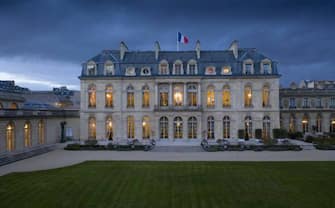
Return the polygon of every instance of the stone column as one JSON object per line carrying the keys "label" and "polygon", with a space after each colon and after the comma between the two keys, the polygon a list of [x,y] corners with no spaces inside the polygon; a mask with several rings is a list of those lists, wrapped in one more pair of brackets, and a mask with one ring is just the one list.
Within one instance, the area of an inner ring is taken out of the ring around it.
{"label": "stone column", "polygon": [[184,102],[184,106],[187,106],[187,85],[188,84],[184,83],[184,92],[183,96]]}
{"label": "stone column", "polygon": [[201,100],[201,87],[200,83],[198,83],[198,87],[197,98],[197,105],[200,106],[202,105]]}
{"label": "stone column", "polygon": [[169,86],[169,106],[172,106],[173,104],[172,100],[174,99],[172,99],[173,93],[172,83],[170,83]]}
{"label": "stone column", "polygon": [[157,106],[158,104],[158,85],[159,84],[155,83],[154,93],[154,97],[155,101],[154,99],[154,105]]}

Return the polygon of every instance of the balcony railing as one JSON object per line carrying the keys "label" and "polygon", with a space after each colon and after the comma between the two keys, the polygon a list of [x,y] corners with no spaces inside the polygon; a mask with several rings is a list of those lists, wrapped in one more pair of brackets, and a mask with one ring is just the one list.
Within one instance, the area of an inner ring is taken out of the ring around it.
{"label": "balcony railing", "polygon": [[165,106],[155,105],[154,108],[155,111],[202,111],[203,109],[204,108],[200,105],[196,106],[175,106],[171,105],[169,106]]}

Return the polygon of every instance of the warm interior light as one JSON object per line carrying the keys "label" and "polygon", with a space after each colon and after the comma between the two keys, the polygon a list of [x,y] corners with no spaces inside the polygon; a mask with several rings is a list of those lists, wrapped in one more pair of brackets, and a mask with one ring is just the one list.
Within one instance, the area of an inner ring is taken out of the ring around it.
{"label": "warm interior light", "polygon": [[226,74],[230,72],[230,69],[227,67],[226,66],[223,70],[224,73]]}
{"label": "warm interior light", "polygon": [[250,93],[248,93],[248,98],[251,98],[252,96],[252,94]]}
{"label": "warm interior light", "polygon": [[28,124],[25,124],[24,127],[24,129],[28,129]]}
{"label": "warm interior light", "polygon": [[12,126],[10,125],[8,125],[7,130],[12,130]]}
{"label": "warm interior light", "polygon": [[335,120],[331,120],[333,121],[330,123],[335,124]]}
{"label": "warm interior light", "polygon": [[178,104],[182,103],[182,93],[180,92],[175,92],[174,97],[176,103]]}
{"label": "warm interior light", "polygon": [[112,121],[109,121],[108,124],[108,125],[111,129],[112,125]]}
{"label": "warm interior light", "polygon": [[111,94],[107,93],[109,94],[106,94],[107,99],[108,98],[111,98]]}
{"label": "warm interior light", "polygon": [[301,122],[305,124],[309,122],[307,120],[304,120]]}
{"label": "warm interior light", "polygon": [[143,127],[147,126],[146,125],[146,121],[143,121],[142,124]]}

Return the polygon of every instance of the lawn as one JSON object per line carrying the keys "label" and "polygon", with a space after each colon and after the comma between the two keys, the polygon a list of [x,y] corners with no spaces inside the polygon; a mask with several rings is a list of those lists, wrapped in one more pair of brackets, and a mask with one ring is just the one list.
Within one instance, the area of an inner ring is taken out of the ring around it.
{"label": "lawn", "polygon": [[59,207],[91,207],[158,208],[162,207],[171,208],[182,208],[186,207],[193,208],[201,207],[206,208],[227,208],[231,207],[260,208],[266,207],[271,208],[318,208],[335,208],[335,162],[119,162],[108,161],[104,162],[88,162],[65,168],[25,173],[15,173],[0,177],[0,208],[19,207],[41,207],[46,208]]}

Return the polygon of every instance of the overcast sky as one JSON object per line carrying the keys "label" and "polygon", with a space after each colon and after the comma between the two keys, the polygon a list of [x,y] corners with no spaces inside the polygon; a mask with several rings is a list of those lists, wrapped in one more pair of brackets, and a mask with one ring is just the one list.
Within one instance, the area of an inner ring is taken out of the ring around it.
{"label": "overcast sky", "polygon": [[97,54],[104,49],[118,49],[120,41],[125,41],[130,50],[152,50],[154,41],[159,40],[162,50],[176,50],[176,33],[180,31],[189,37],[190,41],[188,45],[181,47],[186,50],[194,49],[195,41],[200,40],[202,49],[211,50],[217,50],[226,49],[234,38],[240,41],[240,47],[252,47],[279,62],[279,70],[282,75],[281,83],[286,86],[292,81],[299,81],[303,79],[318,79],[335,80],[335,28],[334,24],[335,16],[335,2],[327,0],[323,1],[293,0],[281,1],[263,0],[233,1],[215,0],[197,1],[193,0],[185,1],[178,0],[152,1],[103,0],[98,1],[88,0],[84,1],[64,0],[0,0],[0,80],[7,79],[14,79],[19,85],[33,89],[50,89],[55,86],[66,85],[73,89],[79,89],[79,82],[78,77],[81,71],[81,63]]}

